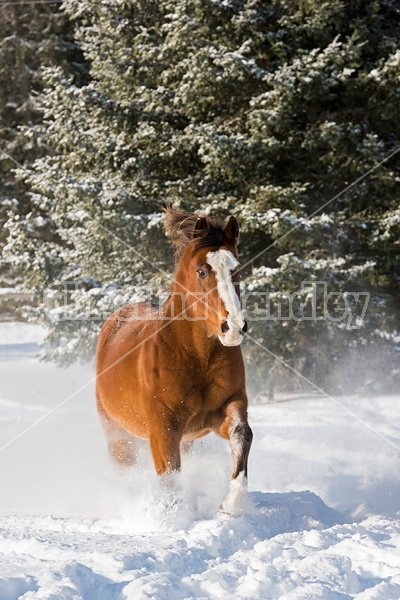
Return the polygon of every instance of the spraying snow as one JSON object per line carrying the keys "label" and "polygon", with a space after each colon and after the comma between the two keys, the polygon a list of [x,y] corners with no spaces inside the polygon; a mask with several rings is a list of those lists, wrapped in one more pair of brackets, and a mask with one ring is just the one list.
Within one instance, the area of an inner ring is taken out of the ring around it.
{"label": "spraying snow", "polygon": [[94,402],[94,368],[77,366],[64,370],[39,362],[24,345],[31,334],[21,332],[6,343],[20,344],[20,349],[0,362],[0,466],[2,486],[0,504],[0,600],[53,598],[120,599],[259,598],[330,598],[389,599],[400,598],[400,452],[396,448],[400,438],[400,398],[340,398],[340,403],[378,430],[379,435],[353,418],[337,404],[324,397],[250,407],[250,422],[255,434],[249,468],[249,491],[243,516],[234,519],[218,512],[218,506],[228,489],[231,464],[229,444],[212,435],[195,442],[194,452],[184,457],[182,473],[177,482],[182,491],[182,501],[167,513],[146,441],[141,442],[140,466],[117,472],[109,462]]}

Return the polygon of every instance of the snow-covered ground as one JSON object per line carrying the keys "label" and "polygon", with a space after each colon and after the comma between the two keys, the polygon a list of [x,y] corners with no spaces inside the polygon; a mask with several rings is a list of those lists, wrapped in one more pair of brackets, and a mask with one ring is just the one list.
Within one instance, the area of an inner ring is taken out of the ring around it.
{"label": "snow-covered ground", "polygon": [[330,399],[314,397],[250,408],[250,420],[255,434],[250,463],[250,491],[244,515],[234,519],[218,513],[218,505],[227,489],[231,459],[227,443],[212,436],[197,442],[194,453],[184,459],[181,481],[183,505],[167,516],[161,509],[159,490],[146,443],[141,446],[142,465],[122,474],[114,471],[107,458],[104,438],[95,413],[93,367],[77,366],[64,370],[40,362],[33,355],[43,336],[39,329],[17,324],[0,325],[0,600],[66,599],[107,600],[242,598],[266,599],[400,599],[400,397]]}

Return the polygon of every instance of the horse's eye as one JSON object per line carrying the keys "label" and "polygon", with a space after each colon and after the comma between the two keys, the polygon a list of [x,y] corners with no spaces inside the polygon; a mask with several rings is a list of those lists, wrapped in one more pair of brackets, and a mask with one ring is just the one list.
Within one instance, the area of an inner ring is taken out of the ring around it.
{"label": "horse's eye", "polygon": [[205,278],[207,274],[207,272],[206,270],[202,268],[198,268],[197,271],[199,278]]}

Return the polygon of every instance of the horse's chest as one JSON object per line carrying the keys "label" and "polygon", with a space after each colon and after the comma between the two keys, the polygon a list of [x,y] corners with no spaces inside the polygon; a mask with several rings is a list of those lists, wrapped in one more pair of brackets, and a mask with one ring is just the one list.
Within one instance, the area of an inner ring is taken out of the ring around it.
{"label": "horse's chest", "polygon": [[208,374],[203,383],[202,390],[202,396],[204,408],[208,408],[213,409],[217,408],[226,401],[230,394],[232,387],[232,383],[227,372],[223,370],[219,370],[215,369]]}
{"label": "horse's chest", "polygon": [[176,400],[184,405],[189,414],[195,414],[218,410],[232,395],[239,387],[238,381],[240,373],[240,369],[235,369],[231,362],[224,357],[216,357],[207,368],[193,360],[192,362],[184,364],[185,368],[180,370],[175,382],[176,386]]}

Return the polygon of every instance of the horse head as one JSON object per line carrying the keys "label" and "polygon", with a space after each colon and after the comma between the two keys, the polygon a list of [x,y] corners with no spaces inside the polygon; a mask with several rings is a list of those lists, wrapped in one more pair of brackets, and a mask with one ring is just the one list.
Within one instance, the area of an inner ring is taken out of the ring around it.
{"label": "horse head", "polygon": [[218,338],[224,346],[236,346],[240,344],[247,329],[247,325],[240,306],[240,288],[239,284],[240,270],[237,248],[239,237],[239,225],[235,217],[231,216],[227,222],[205,216],[199,217],[172,210],[167,210],[166,230],[177,250],[178,262],[173,291],[183,295],[185,299],[185,315],[187,319],[204,322],[209,336]]}

